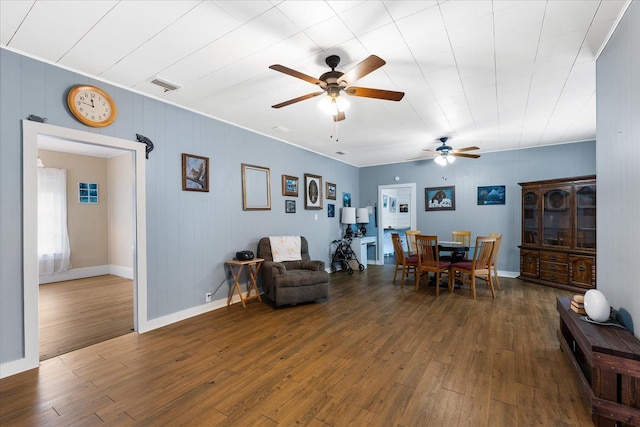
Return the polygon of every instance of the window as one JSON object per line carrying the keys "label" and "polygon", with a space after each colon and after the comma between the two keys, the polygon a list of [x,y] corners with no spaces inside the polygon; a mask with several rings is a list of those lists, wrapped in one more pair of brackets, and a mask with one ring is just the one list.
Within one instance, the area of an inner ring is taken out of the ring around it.
{"label": "window", "polygon": [[70,247],[67,226],[66,170],[50,168],[38,167],[38,248],[39,274],[49,274],[70,269]]}

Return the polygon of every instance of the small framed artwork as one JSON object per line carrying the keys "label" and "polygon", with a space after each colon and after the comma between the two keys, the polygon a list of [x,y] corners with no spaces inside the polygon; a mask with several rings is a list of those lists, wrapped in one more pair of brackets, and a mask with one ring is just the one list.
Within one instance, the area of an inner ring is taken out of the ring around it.
{"label": "small framed artwork", "polygon": [[327,182],[326,185],[326,198],[332,200],[336,200],[337,189],[336,184]]}
{"label": "small framed artwork", "polygon": [[298,177],[286,175],[282,175],[282,195],[285,196],[298,197]]}
{"label": "small framed artwork", "polygon": [[305,182],[305,209],[314,209],[318,210],[323,208],[322,197],[322,177],[317,175],[309,174],[304,174]]}
{"label": "small framed artwork", "polygon": [[190,154],[182,153],[182,191],[190,191],[209,192],[209,158]]}
{"label": "small framed artwork", "polygon": [[251,165],[242,163],[242,183],[243,205],[243,210],[271,210],[270,184],[270,169],[266,167]]}
{"label": "small framed artwork", "polygon": [[455,186],[449,186],[445,187],[441,187],[425,188],[425,211],[432,211],[455,210]]}
{"label": "small framed artwork", "polygon": [[351,193],[345,193],[347,192],[343,193],[343,207],[351,207]]}
{"label": "small framed artwork", "polygon": [[93,183],[79,182],[78,187],[79,203],[84,204],[98,204],[99,200],[98,195],[98,183]]}
{"label": "small framed artwork", "polygon": [[332,218],[335,217],[335,204],[327,204],[328,208],[328,217]]}
{"label": "small framed artwork", "polygon": [[477,190],[477,205],[505,205],[505,185],[499,186],[479,186]]}
{"label": "small framed artwork", "polygon": [[285,200],[285,212],[288,213],[296,213],[296,201],[294,200]]}

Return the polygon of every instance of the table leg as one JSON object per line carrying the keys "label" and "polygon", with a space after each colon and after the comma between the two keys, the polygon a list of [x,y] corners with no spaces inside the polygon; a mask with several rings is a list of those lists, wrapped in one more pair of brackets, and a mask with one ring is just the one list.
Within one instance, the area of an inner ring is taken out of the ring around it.
{"label": "table leg", "polygon": [[249,298],[252,288],[255,290],[256,296],[259,301],[262,302],[256,281],[257,274],[260,268],[261,263],[255,263],[257,264],[249,265],[248,268],[250,279],[250,286],[248,286],[247,298]]}
{"label": "table leg", "polygon": [[230,296],[229,294],[227,305],[229,306],[232,300],[234,289],[238,292],[243,308],[247,308],[246,307],[241,291],[239,284],[239,279],[241,276],[243,265],[239,265],[237,272],[233,270],[233,266],[229,266],[234,280],[234,283],[231,289]]}

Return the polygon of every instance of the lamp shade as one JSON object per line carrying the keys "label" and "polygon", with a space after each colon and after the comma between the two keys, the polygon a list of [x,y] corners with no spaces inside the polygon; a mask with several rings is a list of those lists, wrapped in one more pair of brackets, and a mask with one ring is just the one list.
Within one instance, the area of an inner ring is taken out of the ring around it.
{"label": "lamp shade", "polygon": [[342,208],[341,219],[341,223],[344,224],[356,224],[356,208],[354,207],[344,207]]}
{"label": "lamp shade", "polygon": [[357,208],[356,215],[356,222],[360,224],[364,224],[369,223],[369,213],[367,208]]}

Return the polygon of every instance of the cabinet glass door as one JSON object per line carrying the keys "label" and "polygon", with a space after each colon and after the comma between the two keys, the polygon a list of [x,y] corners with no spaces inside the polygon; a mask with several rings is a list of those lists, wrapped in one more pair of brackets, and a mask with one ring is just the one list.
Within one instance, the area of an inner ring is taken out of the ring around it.
{"label": "cabinet glass door", "polygon": [[538,194],[532,191],[528,191],[523,196],[523,227],[522,244],[531,244],[536,245],[540,244],[538,235],[539,231],[539,227],[538,220],[539,216],[538,209]]}
{"label": "cabinet glass door", "polygon": [[545,190],[543,198],[543,245],[566,247],[572,247],[571,237],[572,233],[571,226],[571,201],[570,197],[571,193],[570,188],[565,188],[561,187]]}
{"label": "cabinet glass door", "polygon": [[596,186],[594,184],[583,186],[578,188],[576,194],[576,248],[587,249],[591,249],[595,250],[596,246]]}

